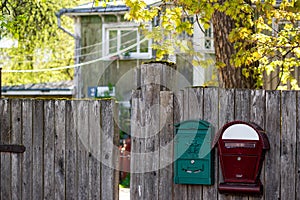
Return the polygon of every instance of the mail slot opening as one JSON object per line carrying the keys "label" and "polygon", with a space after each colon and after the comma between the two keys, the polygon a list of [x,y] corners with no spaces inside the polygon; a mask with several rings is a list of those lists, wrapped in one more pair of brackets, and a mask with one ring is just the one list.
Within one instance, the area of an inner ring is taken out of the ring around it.
{"label": "mail slot opening", "polygon": [[255,148],[256,146],[256,144],[254,143],[237,143],[229,142],[225,142],[225,148],[231,149],[232,148]]}

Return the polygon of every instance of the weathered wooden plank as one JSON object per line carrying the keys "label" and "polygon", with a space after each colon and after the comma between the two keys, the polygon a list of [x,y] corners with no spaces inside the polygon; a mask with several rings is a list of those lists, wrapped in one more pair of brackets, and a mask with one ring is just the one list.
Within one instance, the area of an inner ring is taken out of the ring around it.
{"label": "weathered wooden plank", "polygon": [[159,152],[160,150],[159,165],[159,186],[158,190],[159,194],[158,199],[164,199],[162,200],[172,199],[173,189],[173,170],[172,166],[173,158],[173,136],[174,132],[173,99],[173,93],[168,91],[164,92],[160,92],[160,120],[161,124],[160,125],[162,128],[159,135],[160,135],[159,142],[160,140]]}
{"label": "weathered wooden plank", "polygon": [[260,127],[264,128],[266,120],[266,91],[264,90],[251,90],[251,98],[250,96],[251,102],[250,117],[250,121],[255,123],[259,125]]}
{"label": "weathered wooden plank", "polygon": [[281,144],[281,199],[295,199],[296,195],[295,183],[296,165],[296,148],[297,144],[296,143],[297,139],[296,134],[297,133],[296,114],[295,110],[296,104],[296,93],[292,91],[283,91],[281,100],[282,110],[282,121]]}
{"label": "weathered wooden plank", "polygon": [[183,76],[179,77],[180,75],[176,69],[176,65],[172,65],[160,64],[161,70],[161,83],[160,83],[162,87],[161,86],[161,91],[172,91],[174,92],[178,90],[178,80],[181,78],[183,78]]}
{"label": "weathered wooden plank", "polygon": [[161,68],[160,64],[156,65],[141,65],[141,73],[143,74],[141,82],[142,84],[142,97],[145,107],[145,168],[144,179],[149,181],[144,181],[144,199],[158,199],[158,182],[159,152],[158,148],[159,144],[159,139],[158,135],[159,131],[159,98],[161,79]]}
{"label": "weathered wooden plank", "polygon": [[[250,99],[251,104],[250,107],[250,121],[257,124],[258,125],[265,130],[265,124],[266,120],[265,116],[266,110],[266,94],[264,90],[251,90]],[[263,185],[268,184],[270,183],[264,181],[265,179],[265,169],[264,171],[265,166],[265,162],[264,161],[261,172],[260,179]],[[260,199],[264,199],[264,196],[262,195],[258,196],[249,196],[249,200],[253,200],[256,199],[256,200]]]}
{"label": "weathered wooden plank", "polygon": [[[250,118],[250,90],[239,89],[235,89],[235,94],[234,92],[235,100],[235,105],[234,103],[235,110],[234,115],[235,113],[234,120],[240,120],[244,121],[249,122]],[[230,198],[233,200],[247,200],[248,198],[248,196],[244,195],[235,194]]]}
{"label": "weathered wooden plank", "polygon": [[[10,154],[6,153],[0,153],[1,166],[0,171],[0,186],[1,184],[0,193],[0,199],[12,199],[11,188],[11,179],[12,181],[11,172],[11,158]],[[12,132],[11,127],[11,101],[7,99],[0,99],[0,107],[1,129],[0,140],[2,144],[10,144],[11,142],[11,136]]]}
{"label": "weathered wooden plank", "polygon": [[141,69],[140,65],[137,65],[134,69],[134,77],[133,82],[134,80],[134,88],[132,89],[137,90],[141,87]]}
{"label": "weathered wooden plank", "polygon": [[[235,105],[234,103],[235,99],[235,91],[232,89],[220,89],[219,98],[219,106],[220,104],[219,111],[219,128],[223,127],[225,124],[229,122],[234,120],[235,116],[234,117]],[[217,162],[219,164],[219,168],[218,170],[219,174],[218,177],[218,181],[215,183],[219,183],[223,182],[223,179],[221,167],[219,163],[219,158]],[[220,199],[232,199],[232,196],[230,195],[219,194],[218,197]]]}
{"label": "weathered wooden plank", "polygon": [[[235,97],[235,93],[233,89],[220,89],[219,94],[219,106],[220,104],[219,111],[219,120],[218,124],[219,128],[223,127],[225,124],[229,122],[234,120],[235,105],[234,103]],[[218,171],[219,172],[218,177],[218,181],[215,182],[218,184],[223,182],[223,177],[221,168],[219,160],[219,157],[218,160],[216,163],[218,163],[219,168]],[[228,199],[226,200],[232,199],[232,196],[230,195],[220,194],[219,192],[218,199]]]}
{"label": "weathered wooden plank", "polygon": [[235,120],[240,120],[248,122],[250,119],[250,90],[236,89],[235,90]]}
{"label": "weathered wooden plank", "polygon": [[[137,164],[136,163],[136,156],[138,151],[139,151],[137,139],[134,134],[137,132],[138,124],[137,126],[138,118],[138,95],[139,90],[132,90],[131,97],[131,139],[130,166],[130,195],[131,199],[137,199],[138,195],[137,182],[138,184],[138,173],[136,173]],[[138,71],[136,69],[135,74],[136,75],[134,76],[139,77]],[[140,80],[136,78],[135,81]],[[136,85],[140,85],[137,82]]]}
{"label": "weathered wooden plank", "polygon": [[31,100],[26,100],[28,99],[22,101],[22,128],[23,144],[26,148],[26,150],[23,154],[22,166],[22,199],[26,200],[27,199],[33,199],[33,174],[32,170],[33,168],[32,163],[33,147],[32,143],[33,139],[33,101]]}
{"label": "weathered wooden plank", "polygon": [[[22,101],[18,99],[12,99],[11,102],[11,124],[12,128],[11,137],[11,144],[22,144]],[[12,167],[11,171],[12,175],[11,179],[12,199],[21,199],[22,192],[22,154],[11,154],[11,167]]]}
{"label": "weathered wooden plank", "polygon": [[[296,107],[297,115],[297,149],[296,164],[297,162],[296,171],[297,175],[296,176],[296,199],[300,199],[300,156],[298,155],[300,152],[300,94],[298,91],[297,94],[297,103]],[[298,73],[300,73],[299,71]]]}
{"label": "weathered wooden plank", "polygon": [[102,100],[101,103],[101,126],[102,130],[101,141],[101,147],[102,149],[101,158],[102,163],[101,168],[101,183],[102,199],[118,199],[118,187],[118,183],[115,183],[117,174],[116,172],[118,156],[116,157],[118,149],[115,143],[116,137],[120,134],[115,130],[114,117],[114,109],[115,103],[111,100]]}
{"label": "weathered wooden plank", "polygon": [[203,88],[199,87],[195,88],[188,88],[188,98],[189,114],[189,119],[194,119],[198,120],[203,118]]}
{"label": "weathered wooden plank", "polygon": [[77,173],[78,179],[78,192],[77,190],[78,199],[88,199],[89,174],[88,171],[88,152],[90,148],[89,143],[89,129],[88,124],[89,126],[88,119],[89,121],[88,108],[88,102],[82,100],[77,102],[76,112],[77,112],[78,141],[77,146],[77,163],[78,175]]}
{"label": "weathered wooden plank", "polygon": [[281,99],[281,95],[280,91],[266,91],[266,111],[265,116],[266,114],[265,128],[270,144],[270,150],[266,152],[265,163],[265,182],[268,183],[264,185],[264,199],[269,200],[280,199],[280,191],[281,193],[280,184],[281,164],[280,160],[281,136],[280,138],[281,132],[281,105],[280,107]]}
{"label": "weathered wooden plank", "polygon": [[66,155],[66,175],[65,173],[66,179],[66,199],[78,199],[77,192],[78,188],[77,175],[77,118],[75,110],[77,105],[76,105],[74,101],[66,101]]}
{"label": "weathered wooden plank", "polygon": [[[280,120],[281,116],[280,103],[280,91],[268,91],[266,95],[266,122],[265,129],[269,139],[270,143],[270,151],[267,152],[265,162],[266,167],[265,168],[265,182],[266,182],[264,191],[265,199],[280,199],[280,170],[281,172],[280,165],[280,143],[281,145],[280,136],[281,132],[280,131]],[[268,184],[271,182],[273,184]]]}
{"label": "weathered wooden plank", "polygon": [[89,199],[101,199],[101,179],[99,175],[101,174],[101,162],[100,164],[101,158],[101,145],[100,147],[101,141],[101,128],[100,124],[101,116],[100,118],[101,112],[100,107],[101,105],[99,101],[90,101],[89,104],[89,120],[88,124],[89,128],[89,144],[90,148],[89,159]]}
{"label": "weathered wooden plank", "polygon": [[143,166],[144,154],[141,153],[142,150],[143,152],[145,147],[144,142],[145,138],[141,136],[144,132],[145,123],[144,120],[144,109],[141,98],[141,90],[133,90],[132,93],[132,99],[131,122],[131,137],[130,170],[130,199],[143,199],[142,196],[145,193],[141,190],[144,182],[143,175],[144,168]]}
{"label": "weathered wooden plank", "polygon": [[54,158],[55,184],[55,199],[57,200],[61,200],[65,199],[65,193],[66,189],[65,187],[66,181],[65,183],[66,175],[66,154],[65,150],[66,140],[66,101],[56,100],[55,103],[55,122],[54,126],[55,136],[54,142],[55,146]]}
{"label": "weathered wooden plank", "polygon": [[120,172],[119,173],[120,166],[119,162],[120,154],[119,149],[120,141],[120,137],[119,120],[119,104],[114,101],[112,101],[113,105],[112,103],[113,110],[112,108],[113,115],[112,122],[114,126],[113,135],[113,144],[115,148],[113,150],[113,157],[112,161],[113,165],[114,173],[112,189],[114,192],[114,198],[115,200],[119,200],[119,190]]}
{"label": "weathered wooden plank", "polygon": [[32,162],[33,170],[33,199],[43,199],[44,197],[44,180],[43,165],[44,161],[43,150],[44,126],[44,102],[41,100],[37,100],[33,102],[33,158]]}
{"label": "weathered wooden plank", "polygon": [[[188,105],[185,104],[184,98],[185,100],[185,95],[184,91],[179,91],[175,93],[174,100],[174,123],[176,124],[184,120],[184,116],[185,114],[184,110],[187,110],[184,108]],[[187,189],[187,185],[178,184],[174,184],[173,189],[173,198],[177,200],[186,200],[188,196]],[[173,167],[174,169],[174,165],[173,163]]]}
{"label": "weathered wooden plank", "polygon": [[[188,118],[189,120],[193,119],[198,120],[203,118],[203,88],[188,88],[187,91],[188,95],[188,99],[186,99],[186,103],[188,106]],[[201,199],[202,199],[203,186],[201,185],[188,185],[188,199],[194,200]]]}
{"label": "weathered wooden plank", "polygon": [[44,185],[44,199],[54,199],[55,195],[55,189],[54,158],[54,139],[55,135],[54,128],[54,112],[55,114],[54,105],[54,101],[50,100],[45,100],[47,101],[44,101],[44,136],[44,161],[43,165]]}
{"label": "weathered wooden plank", "polygon": [[[203,101],[204,109],[203,114],[203,119],[209,122],[215,130],[218,128],[218,120],[219,114],[218,110],[219,106],[219,94],[218,88],[208,88],[204,90],[204,103]],[[211,186],[203,186],[203,199],[217,199],[218,195],[217,184],[215,184]],[[218,170],[217,159],[217,155],[215,151],[211,153],[215,155],[215,162],[214,171],[217,172]],[[216,172],[214,178],[215,182],[218,182],[218,177]]]}
{"label": "weathered wooden plank", "polygon": [[[235,106],[234,102],[235,100],[235,94],[234,89],[220,89],[219,94],[219,106],[220,104],[219,113],[219,128],[221,128],[227,123],[234,120],[234,116]],[[215,183],[219,183],[218,184],[223,182],[223,178],[222,171],[219,160],[219,157],[217,162],[219,166],[218,173],[219,171],[218,178],[219,180]],[[230,195],[220,194],[219,192],[218,198],[221,199],[228,200],[232,199],[232,196]]]}

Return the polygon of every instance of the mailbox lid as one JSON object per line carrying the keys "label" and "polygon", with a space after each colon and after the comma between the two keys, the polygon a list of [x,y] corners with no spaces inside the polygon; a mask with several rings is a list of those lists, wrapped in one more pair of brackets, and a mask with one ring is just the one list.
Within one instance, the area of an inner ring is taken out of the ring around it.
{"label": "mailbox lid", "polygon": [[182,158],[188,158],[193,159],[202,158],[206,157],[206,158],[210,157],[211,146],[212,138],[212,134],[211,125],[207,121],[199,120],[187,120],[182,122],[175,125],[176,128],[175,133],[174,143],[175,151],[174,156],[175,160]]}
{"label": "mailbox lid", "polygon": [[[210,123],[204,120],[186,120],[174,125],[177,131],[178,130],[208,130],[210,127]],[[184,133],[183,131],[182,133]],[[204,131],[203,133],[205,133]]]}

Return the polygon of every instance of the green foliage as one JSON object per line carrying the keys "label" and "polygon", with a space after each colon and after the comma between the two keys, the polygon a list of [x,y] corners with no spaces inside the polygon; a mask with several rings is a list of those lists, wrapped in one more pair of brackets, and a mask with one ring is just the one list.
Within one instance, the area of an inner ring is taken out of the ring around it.
{"label": "green foliage", "polygon": [[[253,76],[256,81],[256,87],[261,87],[265,82],[264,76],[272,73],[279,77],[281,88],[285,88],[289,84],[295,89],[300,89],[292,71],[300,65],[300,0],[282,0],[282,4],[276,5],[276,0],[265,0],[262,2],[258,0],[180,0],[173,1],[167,0],[163,0],[161,4],[148,10],[145,3],[141,0],[125,0],[126,4],[131,8],[128,14],[126,15],[127,19],[139,22],[145,27],[156,17],[160,17],[161,20],[159,26],[152,28],[151,32],[147,36],[154,39],[155,43],[152,48],[157,49],[157,58],[162,59],[165,54],[172,54],[178,50],[191,52],[192,45],[187,45],[189,50],[177,48],[181,42],[177,42],[179,35],[183,33],[193,34],[193,24],[183,19],[189,16],[195,16],[196,22],[203,25],[204,29],[208,28],[213,15],[216,12],[224,13],[233,20],[234,26],[231,32],[226,36],[230,42],[234,44],[235,51],[229,59],[231,64],[235,67],[241,67],[244,76],[248,77]],[[216,64],[220,70],[225,64],[217,60]],[[212,23],[219,23],[216,20]],[[279,73],[274,73],[279,70]]]}
{"label": "green foliage", "polygon": [[[1,28],[0,37],[4,37],[16,42],[16,45],[6,48],[0,49],[0,56],[6,60],[2,63],[3,70],[20,70],[53,68],[70,65],[74,64],[74,39],[61,31],[57,25],[57,19],[55,14],[61,8],[74,6],[82,2],[78,1],[70,0],[65,1],[53,0],[19,1],[15,0],[0,1],[0,18]],[[11,85],[20,84],[66,80],[72,79],[73,75],[73,69],[66,69],[64,70],[47,72],[31,73],[3,73],[2,85]],[[71,28],[73,21],[66,17],[62,19],[63,26]]]}
{"label": "green foliage", "polygon": [[123,188],[130,188],[130,173],[127,173],[126,177],[122,180],[121,181],[120,186]]}

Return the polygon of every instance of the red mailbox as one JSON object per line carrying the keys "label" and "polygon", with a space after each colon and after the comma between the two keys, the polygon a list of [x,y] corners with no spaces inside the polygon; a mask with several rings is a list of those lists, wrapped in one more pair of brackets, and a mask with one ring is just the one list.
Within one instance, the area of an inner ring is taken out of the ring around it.
{"label": "red mailbox", "polygon": [[220,193],[239,193],[258,194],[262,193],[262,185],[260,179],[259,180],[262,165],[264,158],[265,151],[270,148],[268,139],[262,128],[255,124],[241,121],[234,121],[224,125],[216,136],[218,140],[218,149],[220,162],[224,181],[224,183],[220,183],[218,187]]}

